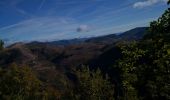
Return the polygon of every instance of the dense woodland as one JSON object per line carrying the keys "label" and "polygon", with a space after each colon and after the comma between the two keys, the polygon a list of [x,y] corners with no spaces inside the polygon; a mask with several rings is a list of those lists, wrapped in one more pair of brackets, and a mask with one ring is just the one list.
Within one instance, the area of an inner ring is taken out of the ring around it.
{"label": "dense woodland", "polygon": [[[90,44],[86,43],[78,46],[68,46],[66,51],[65,47],[60,47],[60,49],[50,46],[45,45],[46,49],[44,49],[44,44],[28,44],[21,47],[16,45],[8,48],[3,47],[4,43],[0,40],[0,65],[1,63],[0,72],[0,100],[170,100],[170,8],[168,8],[160,18],[156,21],[151,22],[146,34],[139,40],[135,40],[131,41],[123,40],[107,45],[95,43],[96,44]],[[66,63],[59,64],[58,61],[64,57],[67,58],[70,56],[73,57],[62,61]],[[84,53],[80,48],[85,46]],[[78,51],[83,56],[77,56]],[[21,54],[25,52],[28,52],[23,56]],[[98,56],[96,59],[91,59],[91,58]],[[42,67],[36,67],[35,65],[38,65]],[[75,51],[71,51],[73,47]],[[38,60],[36,57],[42,58]],[[23,49],[19,52],[18,50]],[[15,47],[19,49],[13,48]],[[59,66],[61,67],[54,67]]]}

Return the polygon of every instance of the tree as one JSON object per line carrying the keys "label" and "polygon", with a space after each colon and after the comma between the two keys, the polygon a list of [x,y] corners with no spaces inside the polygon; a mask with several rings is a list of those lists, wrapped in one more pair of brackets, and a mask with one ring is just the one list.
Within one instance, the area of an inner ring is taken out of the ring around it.
{"label": "tree", "polygon": [[106,78],[103,78],[103,75],[102,75],[100,70],[99,69],[96,71],[90,71],[88,67],[84,67],[81,69],[76,71],[76,73],[78,80],[78,84],[73,90],[71,93],[73,100],[114,100],[114,87],[109,81],[107,75]]}
{"label": "tree", "polygon": [[0,41],[0,50],[2,50],[4,45],[4,43],[1,39]]}
{"label": "tree", "polygon": [[170,52],[169,54],[170,48],[170,11],[169,7],[162,16],[156,21],[151,22],[148,32],[148,34],[141,41],[128,44],[122,45],[119,47],[121,48],[123,57],[118,62],[118,68],[120,69],[121,73],[122,86],[124,90],[124,93],[123,98],[126,100],[170,100]]}
{"label": "tree", "polygon": [[139,100],[138,90],[137,90],[136,86],[135,86],[139,79],[138,77],[138,73],[137,73],[138,71],[137,66],[139,66],[139,64],[138,60],[141,59],[141,58],[145,53],[146,52],[139,48],[138,49],[138,45],[137,42],[133,42],[128,44],[123,44],[119,45],[122,51],[122,55],[123,55],[122,59],[117,61],[119,63],[115,66],[117,67],[117,65],[119,70],[120,70],[121,81],[122,81],[121,85],[123,89],[122,92],[123,90],[123,95],[122,99],[125,100]]}
{"label": "tree", "polygon": [[9,67],[10,68],[5,69],[1,69],[0,72],[0,99],[3,100],[26,100],[42,98],[41,89],[41,82],[37,79],[35,75],[29,67],[18,67],[14,64]]}

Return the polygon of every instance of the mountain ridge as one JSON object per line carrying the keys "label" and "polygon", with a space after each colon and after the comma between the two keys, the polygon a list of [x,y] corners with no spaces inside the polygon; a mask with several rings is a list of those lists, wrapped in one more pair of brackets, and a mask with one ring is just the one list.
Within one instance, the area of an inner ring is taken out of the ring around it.
{"label": "mountain ridge", "polygon": [[[124,40],[130,41],[133,40],[138,40],[142,38],[145,34],[148,28],[149,27],[136,27],[136,28],[123,32],[119,34],[112,34],[100,36],[87,38],[77,38],[65,40],[52,41],[48,42],[43,42],[35,41],[27,43],[25,43],[25,44],[43,45],[47,45],[54,46],[58,45],[62,46],[73,45],[84,43],[94,42],[95,43],[101,43],[108,44]],[[10,47],[14,45],[19,43],[20,44],[24,44],[24,43],[20,42],[13,44],[7,47]]]}

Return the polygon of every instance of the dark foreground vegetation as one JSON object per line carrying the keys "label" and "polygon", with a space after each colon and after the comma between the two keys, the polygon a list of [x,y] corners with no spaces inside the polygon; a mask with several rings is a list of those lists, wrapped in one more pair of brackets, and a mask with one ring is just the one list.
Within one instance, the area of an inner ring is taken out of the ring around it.
{"label": "dark foreground vegetation", "polygon": [[[1,63],[0,72],[0,100],[170,100],[170,9],[167,9],[163,15],[156,21],[151,22],[146,35],[142,39],[130,41],[126,40],[117,41],[110,44],[104,42],[100,44],[97,39],[93,40],[90,40],[85,43],[73,45],[66,46],[58,46],[43,44],[36,43],[28,44],[24,44],[20,43],[7,48],[3,48],[3,41],[0,41],[0,65]],[[100,40],[102,38],[97,38]]]}

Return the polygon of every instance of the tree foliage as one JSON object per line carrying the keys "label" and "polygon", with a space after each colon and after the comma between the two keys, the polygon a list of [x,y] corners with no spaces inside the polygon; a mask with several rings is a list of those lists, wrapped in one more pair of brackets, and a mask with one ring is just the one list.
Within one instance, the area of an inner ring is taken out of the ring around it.
{"label": "tree foliage", "polygon": [[122,59],[118,61],[118,66],[121,71],[121,75],[123,91],[123,99],[126,100],[170,100],[170,49],[170,9],[167,9],[164,14],[156,21],[151,22],[148,32],[148,33],[144,38],[144,39],[139,42],[134,42],[129,44],[121,45],[120,48],[122,49],[122,53],[123,55]]}
{"label": "tree foliage", "polygon": [[0,96],[1,100],[5,99],[9,100],[10,99],[16,100],[31,99],[35,99],[39,97],[40,97],[40,90],[41,82],[38,80],[29,67],[18,67],[15,65],[11,65],[9,69],[1,69],[0,74]]}
{"label": "tree foliage", "polygon": [[4,45],[4,43],[1,39],[0,41],[0,50],[2,50]]}
{"label": "tree foliage", "polygon": [[99,69],[96,71],[90,71],[88,67],[84,67],[81,69],[76,71],[76,74],[78,79],[78,83],[77,85],[73,90],[71,94],[72,99],[75,100],[114,100],[114,88],[113,83],[112,85],[108,79],[108,77],[104,78],[100,70]]}

